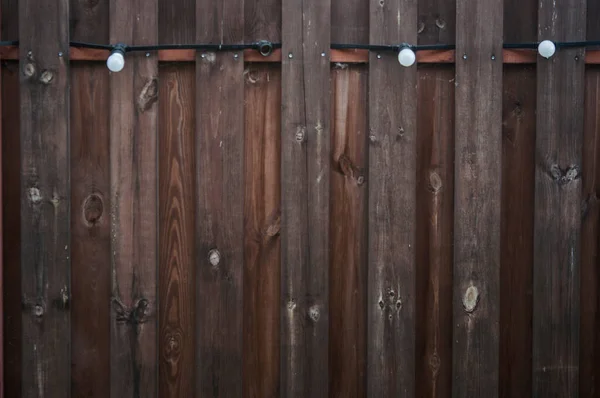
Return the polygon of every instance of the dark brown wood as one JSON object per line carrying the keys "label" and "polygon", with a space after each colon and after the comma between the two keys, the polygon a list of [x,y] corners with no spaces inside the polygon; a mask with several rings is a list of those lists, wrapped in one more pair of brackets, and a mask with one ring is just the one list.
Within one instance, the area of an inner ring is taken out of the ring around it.
{"label": "dark brown wood", "polygon": [[366,239],[367,225],[367,188],[366,179],[368,126],[367,117],[367,86],[368,76],[366,67],[358,65],[338,65],[332,72],[331,126],[333,163],[331,177],[330,252],[330,275],[335,276],[330,279],[330,324],[329,329],[330,397],[364,397],[366,393],[366,317],[367,243]]}
{"label": "dark brown wood", "polygon": [[[195,352],[195,203],[195,132],[196,128],[195,113],[195,66],[191,63],[161,65],[159,73],[159,267],[159,335],[158,339],[159,365],[159,396],[167,398],[186,398],[194,396]],[[159,0],[159,43],[193,43],[195,39],[195,0]]]}
{"label": "dark brown wood", "polygon": [[502,113],[502,55],[503,3],[493,0],[481,0],[475,9],[469,0],[457,0],[457,39],[456,81],[455,178],[453,316],[455,327],[453,337],[453,397],[474,396],[497,397],[499,385],[500,246],[502,151],[501,131]]}
{"label": "dark brown wood", "polygon": [[416,397],[447,397],[451,396],[452,370],[452,273],[454,162],[454,68],[426,66],[419,69],[418,103],[417,186],[417,232],[416,253],[418,266],[416,271],[417,289],[416,376],[417,380]]}
{"label": "dark brown wood", "polygon": [[456,37],[456,0],[418,0],[418,44],[454,44]]}
{"label": "dark brown wood", "polygon": [[[109,138],[109,74],[104,64],[79,63],[71,68],[71,107],[70,111],[71,135],[71,174],[72,178],[71,201],[72,320],[71,329],[72,341],[72,370],[71,392],[73,397],[108,397],[110,393],[110,285],[110,177]],[[82,0],[70,0],[70,27],[72,40],[99,42],[108,42],[108,2],[95,4]]]}
{"label": "dark brown wood", "polygon": [[[581,227],[582,184],[581,179],[582,163],[584,86],[584,49],[561,49],[549,60],[539,57],[537,67],[537,116],[534,225],[533,304],[533,356],[532,360],[533,376],[532,396],[579,396],[579,366]],[[585,40],[586,0],[571,0],[558,3],[540,3],[538,17],[538,40]]]}
{"label": "dark brown wood", "polygon": [[[3,277],[4,270],[4,266],[3,262],[4,258],[3,251],[3,216],[2,212],[3,204],[3,194],[2,185],[0,181],[0,398],[4,398],[4,343],[4,287],[5,281]],[[2,126],[0,121],[0,179],[3,173],[2,162]],[[2,109],[1,94],[0,97],[0,120],[2,120]],[[0,28],[1,26],[1,10],[2,6],[0,2]],[[1,79],[0,82],[0,95],[2,91]],[[1,35],[1,28],[0,30],[0,37]]]}
{"label": "dark brown wood", "polygon": [[279,67],[275,65],[250,65],[245,74],[245,201],[244,212],[245,216],[244,231],[244,356],[244,396],[255,398],[279,398],[280,286],[280,179],[281,75]]}
{"label": "dark brown wood", "polygon": [[[263,40],[267,40],[273,42],[281,42],[281,18],[282,20],[281,6],[282,2],[279,0],[246,0],[244,3],[245,43],[251,43]],[[245,60],[248,61],[247,57]]]}
{"label": "dark brown wood", "polygon": [[[110,85],[111,239],[112,272],[111,351],[111,397],[152,397],[157,395],[158,384],[157,359],[157,255],[158,235],[157,228],[158,198],[157,175],[157,133],[158,67],[156,54],[127,56],[125,68],[121,72],[110,74]],[[110,0],[110,43],[152,44],[157,42],[157,0]]]}
{"label": "dark brown wood", "polygon": [[21,278],[22,294],[21,298],[23,335],[22,354],[22,397],[70,397],[71,365],[70,346],[71,342],[70,305],[71,296],[70,275],[70,194],[69,145],[69,79],[68,56],[69,35],[68,28],[69,2],[65,0],[21,0],[19,4],[21,130]]}
{"label": "dark brown wood", "polygon": [[332,43],[368,44],[369,40],[369,2],[360,0],[349,0],[339,1],[331,1],[331,39]]}
{"label": "dark brown wood", "polygon": [[[198,52],[196,64],[196,181],[197,185],[196,204],[196,273],[196,394],[205,397],[237,397],[242,395],[243,289],[244,248],[243,244],[244,222],[243,218],[244,202],[244,86],[243,79],[244,61],[242,52],[213,53],[209,52]],[[243,0],[226,0],[219,2],[200,0],[196,2],[196,41],[207,43],[242,43],[244,38],[244,11]]]}
{"label": "dark brown wood", "polygon": [[281,152],[282,164],[281,187],[282,202],[281,257],[281,323],[281,396],[328,397],[329,295],[329,240],[330,164],[330,21],[331,5],[329,0],[308,0],[303,2],[284,0],[282,4],[282,131]]}
{"label": "dark brown wood", "polygon": [[[369,62],[369,167],[367,180],[369,184],[368,227],[368,293],[366,298],[368,315],[367,354],[367,395],[375,397],[411,397],[415,395],[415,373],[416,241],[417,105],[417,67],[406,68],[399,66],[396,53],[381,53],[371,52]],[[370,44],[415,43],[417,39],[417,1],[405,2],[377,1],[370,3]]]}

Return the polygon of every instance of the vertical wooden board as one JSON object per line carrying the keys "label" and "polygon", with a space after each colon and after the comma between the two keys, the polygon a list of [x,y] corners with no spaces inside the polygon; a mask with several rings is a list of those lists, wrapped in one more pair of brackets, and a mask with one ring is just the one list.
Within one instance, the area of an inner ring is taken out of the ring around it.
{"label": "vertical wooden board", "polygon": [[475,10],[469,0],[457,0],[457,38],[455,125],[455,184],[453,314],[454,329],[453,364],[453,396],[479,396],[494,397],[498,395],[499,381],[499,319],[500,295],[499,282],[500,260],[501,184],[502,48],[503,14],[502,2],[491,0],[480,1]]}
{"label": "vertical wooden board", "polygon": [[445,44],[454,44],[456,37],[456,0],[418,0],[418,44],[434,44],[438,43]]}
{"label": "vertical wooden board", "polygon": [[[368,227],[368,293],[366,298],[368,318],[367,351],[367,396],[376,396],[411,397],[415,395],[415,299],[416,267],[415,262],[416,226],[417,74],[417,67],[404,68],[399,65],[396,53],[376,53],[371,51],[369,65],[369,168],[367,180],[369,184]],[[417,43],[417,2],[413,0],[404,2],[379,0],[370,2],[370,44]]]}
{"label": "vertical wooden board", "polygon": [[69,122],[69,80],[68,61],[69,39],[68,25],[69,5],[67,0],[46,0],[42,1],[22,0],[19,4],[21,131],[21,268],[23,342],[22,347],[22,397],[44,396],[49,397],[70,397],[70,371],[70,217]]}
{"label": "vertical wooden board", "polygon": [[[126,57],[126,64],[124,70],[110,75],[110,135],[112,274],[111,347],[111,396],[117,397],[142,396],[149,397],[156,396],[158,384],[157,359],[157,302],[156,298],[157,276],[157,167],[157,119],[158,77],[157,58],[155,52],[146,57],[142,54],[131,54]],[[110,0],[110,42],[140,45],[157,43],[157,0]]]}
{"label": "vertical wooden board", "polygon": [[359,44],[368,44],[369,38],[369,2],[361,0],[331,0],[331,41],[334,43]]}
{"label": "vertical wooden board", "polygon": [[[4,286],[5,282],[3,278],[4,266],[3,262],[4,258],[3,252],[3,215],[2,210],[3,194],[2,185],[0,182],[0,398],[4,398],[4,318]],[[2,109],[1,94],[2,90],[1,81],[0,79],[0,179],[3,173],[2,162],[2,127],[1,123]],[[0,27],[1,25],[1,2],[0,4]],[[0,30],[0,37],[1,35],[1,28]]]}
{"label": "vertical wooden board", "polygon": [[281,273],[281,396],[324,397],[328,396],[329,261],[330,142],[330,67],[329,62],[331,1],[308,0],[303,2],[284,0],[282,4],[283,13],[282,88],[281,194],[282,198]]}
{"label": "vertical wooden board", "polygon": [[[195,67],[191,64],[161,65],[159,73],[159,277],[159,335],[158,339],[159,377],[159,397],[193,397],[195,386],[194,380],[195,316],[195,259],[194,255],[195,235],[195,185],[194,135],[195,131]],[[159,43],[193,43],[196,35],[195,23],[194,0],[159,0],[159,36]]]}
{"label": "vertical wooden board", "polygon": [[[196,395],[210,397],[230,396],[235,397],[242,395],[242,387],[243,269],[244,263],[243,242],[244,222],[243,217],[244,195],[244,119],[243,52],[226,52],[220,53],[198,52],[196,64],[196,181],[197,185],[196,206],[196,230],[197,236],[196,257],[196,362]],[[210,0],[198,0],[196,4],[196,41],[202,43],[242,43],[244,36],[244,0],[226,0],[218,3]]]}
{"label": "vertical wooden board", "polygon": [[[15,298],[21,297],[21,284],[14,282],[20,280],[21,269],[20,264],[21,246],[20,233],[21,229],[20,218],[20,192],[18,188],[20,184],[20,116],[19,68],[17,63],[11,62],[2,64],[2,167],[3,171],[2,176],[3,247],[11,249],[3,251],[3,258],[4,266],[2,276],[3,281],[12,281],[3,285],[3,299],[5,303],[14,302]],[[3,310],[4,327],[3,331],[4,339],[3,343],[4,349],[4,391],[6,397],[21,397],[21,345],[22,337],[21,310],[20,306],[8,305]]]}
{"label": "vertical wooden board", "polygon": [[245,43],[250,43],[257,42],[261,40],[266,40],[274,42],[281,42],[281,26],[282,14],[281,12],[282,0],[249,0],[244,2]]}
{"label": "vertical wooden board", "polygon": [[502,142],[502,198],[500,291],[501,297],[500,316],[500,387],[499,393],[501,397],[529,396],[531,392],[531,350],[532,294],[533,230],[535,149],[535,115],[536,105],[535,90],[536,82],[534,66],[506,65],[504,69],[503,85]]}
{"label": "vertical wooden board", "polygon": [[[581,221],[582,187],[581,178],[582,159],[584,80],[584,49],[560,49],[549,61],[538,56],[537,75],[537,118],[534,229],[533,302],[533,396],[579,396],[579,356]],[[538,40],[585,40],[586,0],[572,0],[559,3],[540,3],[538,22]]]}
{"label": "vertical wooden board", "polygon": [[421,66],[419,70],[418,105],[417,180],[417,232],[416,253],[418,266],[416,271],[417,285],[416,381],[417,379],[416,396],[425,397],[447,397],[451,396],[452,370],[452,255],[454,163],[454,68],[447,66]]}
{"label": "vertical wooden board", "polygon": [[366,308],[365,303],[367,271],[366,231],[367,189],[366,179],[368,126],[367,119],[367,84],[368,76],[366,67],[358,65],[337,65],[332,71],[331,123],[332,145],[331,203],[330,216],[330,323],[329,329],[330,397],[362,397],[366,395]]}
{"label": "vertical wooden board", "polygon": [[281,74],[279,65],[257,64],[248,66],[244,73],[245,79],[245,141],[244,272],[244,369],[244,395],[253,398],[274,398],[279,396],[279,340],[280,324],[279,313],[280,279],[280,167],[281,87]]}
{"label": "vertical wooden board", "polygon": [[[73,397],[109,397],[110,377],[110,258],[110,176],[109,151],[109,72],[103,64],[77,63],[71,70],[71,153],[70,164],[72,184],[71,194],[72,312],[71,334],[72,338],[71,370],[72,374],[71,391]],[[70,0],[70,32],[72,40],[86,41],[103,43],[108,41],[108,4],[76,0]]]}

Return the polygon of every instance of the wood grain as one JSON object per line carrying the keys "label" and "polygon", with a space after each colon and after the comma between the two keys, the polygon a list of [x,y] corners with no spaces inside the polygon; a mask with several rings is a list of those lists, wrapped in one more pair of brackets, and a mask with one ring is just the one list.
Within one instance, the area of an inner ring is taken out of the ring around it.
{"label": "wood grain", "polygon": [[[21,279],[22,295],[21,299],[23,335],[22,354],[22,396],[69,397],[71,388],[70,323],[71,288],[70,283],[70,205],[69,134],[69,72],[67,55],[69,39],[68,25],[69,5],[67,0],[46,0],[40,1],[24,0],[19,2],[19,37],[22,51],[20,55],[21,143]],[[63,58],[57,55],[63,51]]]}
{"label": "wood grain", "polygon": [[[367,179],[369,183],[368,238],[368,293],[366,298],[368,317],[367,352],[367,395],[375,397],[411,397],[415,395],[415,342],[416,270],[415,246],[416,242],[417,102],[417,68],[399,68],[396,53],[379,54],[371,52],[369,62],[369,167]],[[370,5],[370,44],[382,44],[408,42],[414,44],[417,40],[417,2],[372,1]]]}
{"label": "wood grain", "polygon": [[[196,211],[197,254],[196,315],[196,394],[205,397],[237,397],[242,395],[242,370],[243,292],[242,287],[244,263],[244,222],[243,218],[244,202],[244,116],[243,53],[210,53],[198,52],[196,66],[196,182],[197,186]],[[201,0],[196,2],[196,42],[217,43],[242,43],[244,36],[243,0],[225,0],[218,3],[208,0]]]}
{"label": "wood grain", "polygon": [[454,157],[454,69],[450,67],[421,67],[419,71],[418,103],[417,182],[417,232],[416,253],[418,266],[416,271],[417,285],[417,294],[416,375],[417,379],[416,396],[423,397],[449,397],[451,393],[452,373],[452,290]]}
{"label": "wood grain", "polygon": [[341,65],[332,70],[331,126],[333,159],[331,179],[330,240],[330,275],[335,276],[330,279],[330,324],[329,329],[330,397],[363,397],[366,393],[366,307],[365,303],[367,272],[366,264],[367,256],[366,244],[367,220],[367,186],[366,181],[368,125],[367,120],[367,86],[368,76],[366,67]]}
{"label": "wood grain", "polygon": [[308,0],[303,2],[284,0],[282,4],[282,55],[282,130],[281,153],[282,164],[281,185],[282,204],[281,255],[281,313],[282,317],[281,336],[281,396],[328,397],[329,295],[329,227],[330,179],[330,66],[329,61],[331,4],[329,0]]}
{"label": "wood grain", "polygon": [[[0,398],[4,398],[5,383],[4,380],[4,289],[5,281],[3,277],[4,271],[4,254],[3,242],[4,238],[3,223],[3,215],[2,211],[3,205],[3,194],[2,185],[0,182]],[[0,122],[0,179],[3,173],[2,162],[2,126]],[[1,94],[0,97],[0,120],[2,119],[2,111]],[[0,2],[0,29],[1,27],[1,10],[2,6]],[[2,91],[1,80],[0,81],[0,95]],[[1,35],[1,28],[0,30],[0,37]]]}
{"label": "wood grain", "polygon": [[244,395],[253,398],[279,398],[280,312],[280,183],[281,71],[276,65],[250,65],[245,71],[245,155],[244,262]]}
{"label": "wood grain", "polygon": [[[533,302],[533,396],[579,396],[579,352],[581,233],[582,184],[581,180],[582,164],[584,86],[584,49],[562,49],[549,60],[538,58],[537,73],[537,116],[534,229]],[[540,4],[538,15],[538,40],[585,40],[586,0],[572,0],[554,4]]]}
{"label": "wood grain", "polygon": [[[154,54],[147,57],[141,55],[128,57],[124,70],[110,75],[111,239],[112,275],[111,348],[111,397],[156,397],[158,387],[157,356],[157,246],[158,242],[157,221],[158,206],[157,167],[157,120],[158,80],[157,59]],[[110,41],[138,44],[152,44],[157,42],[157,0],[110,0]]]}
{"label": "wood grain", "polygon": [[453,312],[454,331],[453,362],[453,396],[477,396],[494,397],[498,396],[499,380],[500,248],[502,152],[501,130],[502,120],[502,49],[503,13],[502,2],[491,0],[480,1],[474,10],[470,1],[457,0],[457,43],[455,124],[455,186]]}

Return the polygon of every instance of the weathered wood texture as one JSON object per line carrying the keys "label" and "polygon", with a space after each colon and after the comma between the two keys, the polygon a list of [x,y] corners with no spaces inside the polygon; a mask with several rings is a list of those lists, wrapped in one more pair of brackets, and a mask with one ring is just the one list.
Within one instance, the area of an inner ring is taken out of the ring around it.
{"label": "weathered wood texture", "polygon": [[328,397],[329,291],[329,214],[330,194],[330,65],[329,61],[331,4],[329,0],[308,0],[303,2],[283,0],[282,39],[283,43],[282,74],[281,205],[282,209],[281,250],[281,396],[299,396]]}
{"label": "weathered wood texture", "polygon": [[[194,396],[195,352],[195,202],[195,69],[193,64],[178,65],[161,65],[159,72],[159,184],[159,326],[158,348],[159,368],[159,396],[167,398],[185,398]],[[159,43],[193,43],[196,36],[194,0],[159,0]]]}
{"label": "weathered wood texture", "polygon": [[[140,396],[151,397],[156,396],[158,387],[157,356],[157,214],[158,210],[157,165],[158,66],[156,55],[137,54],[128,56],[124,70],[110,75],[110,146],[112,270],[111,351],[111,396],[118,397]],[[157,42],[157,0],[110,0],[110,39],[112,43],[152,44]]]}
{"label": "weathered wood texture", "polygon": [[[369,155],[368,178],[369,189],[368,222],[368,291],[366,302],[368,316],[367,327],[367,396],[381,396],[410,397],[415,396],[415,367],[416,247],[417,100],[417,68],[400,68],[396,53],[371,53],[369,67]],[[413,43],[417,42],[417,1],[371,1],[370,6],[370,44]]]}
{"label": "weathered wood texture", "polygon": [[[3,221],[2,202],[3,194],[1,181],[0,183],[0,398],[4,398],[4,319],[3,315],[4,311],[4,285],[2,276],[4,271],[3,240]],[[0,121],[0,176],[2,176],[3,169],[2,166],[2,126]],[[2,110],[1,94],[0,97],[0,120],[1,122]],[[0,4],[0,28],[1,26],[1,2]],[[2,91],[0,79],[0,94]]]}
{"label": "weathered wood texture", "polygon": [[[584,49],[561,49],[549,61],[539,57],[537,68],[537,120],[535,175],[534,242],[533,288],[533,366],[532,396],[579,396],[579,367],[580,277],[581,248],[582,162],[584,86]],[[538,40],[585,40],[586,0],[572,0],[558,3],[540,3],[538,21]]]}
{"label": "weathered wood texture", "polygon": [[[105,66],[100,64],[82,63],[71,67],[71,105],[70,112],[71,152],[70,163],[72,187],[71,200],[72,321],[71,325],[72,343],[71,369],[72,373],[71,392],[73,397],[108,397],[110,390],[110,282],[110,170],[109,143],[109,73]],[[99,42],[108,42],[108,3],[92,3],[80,0],[70,0],[70,27],[72,40]]]}
{"label": "weathered wood texture", "polygon": [[[241,396],[242,392],[243,269],[244,265],[243,245],[244,167],[244,113],[243,52],[210,53],[198,52],[196,66],[196,182],[197,186],[196,203],[196,231],[197,235],[196,258],[197,283],[196,288],[196,394],[208,397]],[[199,0],[196,4],[196,41],[206,43],[241,43],[244,38],[244,0],[228,0],[221,2]]]}
{"label": "weathered wood texture", "polygon": [[455,181],[453,313],[454,330],[453,363],[453,396],[479,396],[494,397],[498,395],[499,381],[499,329],[500,291],[499,287],[500,249],[502,150],[501,132],[502,122],[502,47],[503,13],[502,2],[491,0],[480,1],[475,9],[468,0],[457,0],[456,45],[457,43],[455,118]]}
{"label": "weathered wood texture", "polygon": [[329,375],[330,397],[363,397],[366,393],[366,308],[365,304],[367,272],[366,264],[367,256],[366,244],[367,220],[367,187],[366,180],[368,127],[367,116],[367,69],[363,66],[339,65],[332,70],[331,124],[332,144],[331,203],[330,216],[330,274],[337,277],[330,278]]}
{"label": "weathered wood texture", "polygon": [[23,333],[22,356],[22,396],[69,397],[71,388],[70,271],[70,181],[69,158],[69,76],[68,57],[69,35],[68,27],[69,5],[68,0],[21,0],[19,4],[20,76],[21,125],[21,243],[21,300]]}

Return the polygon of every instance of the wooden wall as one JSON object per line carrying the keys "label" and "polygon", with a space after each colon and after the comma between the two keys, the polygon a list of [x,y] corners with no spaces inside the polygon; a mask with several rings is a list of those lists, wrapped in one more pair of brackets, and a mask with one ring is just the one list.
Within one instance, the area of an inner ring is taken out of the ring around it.
{"label": "wooden wall", "polygon": [[[600,39],[600,4],[593,1],[480,0],[476,8],[469,0],[109,0],[1,0],[1,38],[20,39],[19,59],[1,61],[2,215],[3,386],[5,397],[347,397],[600,397],[600,302],[598,256],[600,228],[600,65],[588,62],[584,49],[560,49],[554,59],[515,63],[503,57],[502,42]],[[125,71],[111,75],[102,61],[69,60],[67,41],[135,44],[212,42],[243,43],[264,39],[283,43],[280,62],[247,62],[242,52],[197,53],[194,62],[161,62],[155,53],[128,54]],[[374,52],[360,62],[333,62],[329,43],[394,44],[457,44],[455,60],[401,68],[394,55]]]}

